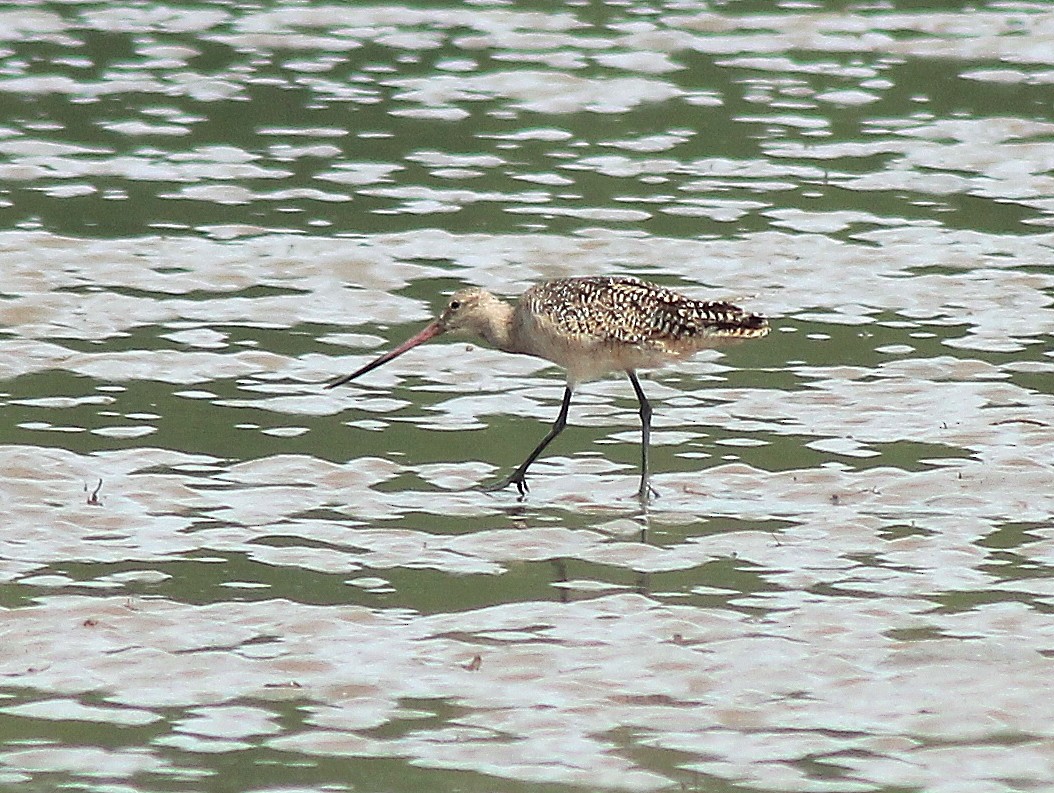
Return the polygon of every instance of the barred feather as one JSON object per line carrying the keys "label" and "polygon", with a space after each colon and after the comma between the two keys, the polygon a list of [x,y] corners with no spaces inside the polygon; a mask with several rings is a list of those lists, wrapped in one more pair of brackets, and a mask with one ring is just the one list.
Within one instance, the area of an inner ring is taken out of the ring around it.
{"label": "barred feather", "polygon": [[555,330],[568,336],[625,344],[662,348],[671,344],[678,345],[695,340],[726,338],[730,340],[756,338],[768,334],[769,326],[765,319],[724,301],[700,301],[661,286],[630,277],[587,277],[548,281],[531,288],[520,298],[520,305],[534,316],[544,318]]}

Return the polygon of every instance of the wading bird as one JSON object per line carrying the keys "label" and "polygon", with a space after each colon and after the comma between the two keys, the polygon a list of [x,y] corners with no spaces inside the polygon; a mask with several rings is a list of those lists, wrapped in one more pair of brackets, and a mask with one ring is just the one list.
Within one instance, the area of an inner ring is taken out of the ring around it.
{"label": "wading bird", "polygon": [[545,281],[525,291],[514,305],[478,288],[466,288],[453,294],[442,313],[414,337],[350,374],[333,380],[325,387],[332,388],[354,380],[428,340],[447,332],[474,334],[500,350],[543,358],[566,369],[567,382],[561,407],[554,426],[518,468],[487,490],[497,490],[515,484],[522,498],[528,490],[525,472],[565,427],[573,391],[579,383],[619,370],[627,374],[639,403],[642,428],[639,498],[645,502],[654,492],[650,485],[649,456],[651,408],[635,371],[656,368],[688,357],[698,351],[745,339],[764,337],[770,330],[765,318],[723,301],[699,301],[669,289],[631,277],[582,277]]}

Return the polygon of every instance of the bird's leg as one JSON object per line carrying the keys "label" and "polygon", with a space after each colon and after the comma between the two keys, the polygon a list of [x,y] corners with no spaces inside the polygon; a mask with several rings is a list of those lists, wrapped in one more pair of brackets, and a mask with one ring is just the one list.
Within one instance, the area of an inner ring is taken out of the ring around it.
{"label": "bird's leg", "polygon": [[647,502],[651,496],[658,497],[658,493],[650,485],[649,457],[650,431],[652,408],[640,384],[635,371],[627,370],[626,372],[637,396],[640,407],[640,415],[642,431],[641,436],[641,476],[638,497],[641,502]]}
{"label": "bird's leg", "polygon": [[565,390],[563,400],[559,414],[552,428],[521,465],[509,476],[492,485],[484,487],[484,490],[491,491],[503,489],[511,484],[515,484],[520,495],[524,496],[529,489],[526,483],[525,476],[528,468],[541,454],[545,449],[559,434],[565,428],[572,395],[572,386],[567,386]]}

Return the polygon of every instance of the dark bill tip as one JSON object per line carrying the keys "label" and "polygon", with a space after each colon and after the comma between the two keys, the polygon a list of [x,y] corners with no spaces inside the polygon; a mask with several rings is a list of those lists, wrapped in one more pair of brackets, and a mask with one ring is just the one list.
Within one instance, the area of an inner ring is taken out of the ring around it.
{"label": "dark bill tip", "polygon": [[433,321],[421,331],[394,349],[380,356],[351,374],[340,376],[326,383],[325,388],[333,388],[351,381],[377,368],[417,346],[444,332],[438,321]]}

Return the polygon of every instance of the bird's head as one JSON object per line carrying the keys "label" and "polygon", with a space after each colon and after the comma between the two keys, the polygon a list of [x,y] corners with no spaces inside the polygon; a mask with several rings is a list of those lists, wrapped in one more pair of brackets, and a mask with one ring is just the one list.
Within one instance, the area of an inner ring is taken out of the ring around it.
{"label": "bird's head", "polygon": [[479,288],[472,287],[457,291],[450,298],[445,308],[436,321],[443,332],[447,332],[458,335],[476,335],[486,337],[488,328],[493,324],[495,316],[500,313],[503,302],[487,291]]}

